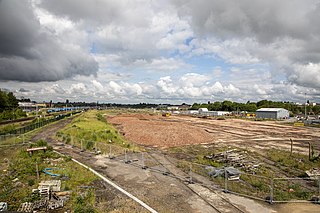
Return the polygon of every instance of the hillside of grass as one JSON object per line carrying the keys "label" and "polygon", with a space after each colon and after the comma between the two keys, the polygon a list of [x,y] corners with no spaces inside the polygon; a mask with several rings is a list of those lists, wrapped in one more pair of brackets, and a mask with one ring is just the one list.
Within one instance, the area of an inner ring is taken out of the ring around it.
{"label": "hillside of grass", "polygon": [[94,148],[97,141],[99,145],[107,144],[111,144],[117,146],[134,150],[139,148],[125,140],[125,138],[121,135],[117,129],[107,122],[105,117],[109,111],[104,111],[90,110],[73,119],[73,121],[64,128],[57,132],[56,136],[58,140],[62,141],[67,144],[71,144],[75,146],[81,147],[89,150]]}

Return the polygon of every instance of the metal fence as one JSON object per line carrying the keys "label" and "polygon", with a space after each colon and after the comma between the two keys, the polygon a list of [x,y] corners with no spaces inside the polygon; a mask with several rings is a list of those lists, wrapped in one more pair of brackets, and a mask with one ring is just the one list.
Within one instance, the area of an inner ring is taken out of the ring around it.
{"label": "metal fence", "polygon": [[80,111],[78,112],[74,112],[66,114],[57,115],[56,117],[44,120],[40,119],[39,120],[38,122],[32,123],[28,125],[24,126],[23,127],[11,130],[5,133],[0,133],[0,135],[14,135],[18,134],[19,135],[24,134],[35,129],[42,127],[48,124],[62,119],[80,113]]}
{"label": "metal fence", "polygon": [[21,144],[24,144],[25,142],[25,135],[23,134],[8,134],[6,135],[0,135],[0,146],[13,146]]}
{"label": "metal fence", "polygon": [[[87,150],[92,151],[97,154],[102,154],[104,157],[116,160],[138,167],[160,173],[189,182],[197,181],[201,184],[210,188],[214,185],[219,189],[229,193],[233,193],[242,196],[271,203],[292,202],[307,202],[314,201],[319,203],[320,193],[320,176],[316,176],[315,178],[288,178],[284,177],[278,178],[274,178],[261,176],[244,172],[240,173],[239,179],[232,180],[226,175],[219,176],[214,178],[209,175],[206,169],[207,165],[200,164],[182,160],[175,159],[173,164],[180,169],[184,173],[176,174],[172,174],[166,166],[153,156],[154,151],[140,151],[130,150],[126,147],[122,147],[116,144],[104,142],[100,142],[77,139],[71,137],[70,142],[72,146],[80,148],[83,151]],[[196,175],[206,176],[210,181],[210,184],[202,182],[197,179]],[[163,152],[161,155],[166,156]]]}
{"label": "metal fence", "polygon": [[[206,165],[201,164],[169,157],[159,151],[155,152],[154,150],[150,151],[132,150],[128,149],[125,145],[113,143],[112,141],[106,142],[101,142],[83,139],[60,133],[60,138],[64,138],[64,142],[81,152],[88,151],[96,154],[100,154],[107,158],[119,161],[138,167],[160,173],[191,183],[195,181],[204,186],[212,188],[213,184],[219,190],[262,201],[266,201],[270,203],[293,202],[308,202],[313,201],[319,203],[320,193],[320,176],[315,176],[312,178],[299,178],[277,177],[266,177],[244,172],[240,172],[239,177],[232,179],[228,177],[225,166],[221,176],[213,177],[209,174]],[[24,134],[19,135],[4,135],[0,136],[0,142],[6,141],[0,144],[18,144],[24,142]],[[182,171],[182,173],[172,174],[166,165],[156,158],[160,156],[164,156],[162,158]],[[210,183],[206,182],[202,182],[198,179],[199,175],[204,176]]]}

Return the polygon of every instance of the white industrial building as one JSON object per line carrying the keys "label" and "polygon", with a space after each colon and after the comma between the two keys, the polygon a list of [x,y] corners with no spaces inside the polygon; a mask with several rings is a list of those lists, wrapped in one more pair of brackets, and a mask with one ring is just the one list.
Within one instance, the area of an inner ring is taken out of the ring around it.
{"label": "white industrial building", "polygon": [[289,118],[289,111],[285,109],[281,108],[261,108],[256,111],[256,118],[274,119],[285,119]]}
{"label": "white industrial building", "polygon": [[198,110],[199,114],[208,112],[208,109],[206,108],[199,108]]}
{"label": "white industrial building", "polygon": [[230,114],[230,112],[224,111],[210,111],[206,108],[201,108],[198,110],[198,114],[200,115],[209,116],[224,116]]}

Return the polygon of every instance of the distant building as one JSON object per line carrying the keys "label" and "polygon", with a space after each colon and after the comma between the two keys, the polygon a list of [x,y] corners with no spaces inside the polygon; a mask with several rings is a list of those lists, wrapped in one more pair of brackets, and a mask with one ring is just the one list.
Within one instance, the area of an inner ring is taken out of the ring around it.
{"label": "distant building", "polygon": [[289,118],[289,111],[285,109],[281,108],[261,108],[256,111],[256,118],[276,119],[285,119]]}
{"label": "distant building", "polygon": [[198,110],[199,114],[208,112],[208,109],[206,108],[199,108]]}
{"label": "distant building", "polygon": [[200,108],[198,109],[198,113],[199,115],[208,116],[223,116],[231,114],[229,113],[231,112],[223,111],[210,111],[206,108]]}
{"label": "distant building", "polygon": [[178,110],[180,108],[177,106],[169,106],[168,105],[167,110]]}
{"label": "distant building", "polygon": [[212,111],[214,116],[221,116],[230,115],[230,112],[226,111]]}
{"label": "distant building", "polygon": [[27,112],[34,111],[36,108],[36,103],[32,102],[18,102],[19,107],[24,111]]}
{"label": "distant building", "polygon": [[43,103],[27,102],[18,102],[19,107],[24,111],[28,112],[37,110],[38,108],[38,110],[42,108],[45,108],[51,105],[48,103]]}
{"label": "distant building", "polygon": [[179,106],[178,105],[179,110],[189,110],[191,107],[192,106],[187,104],[183,104]]}

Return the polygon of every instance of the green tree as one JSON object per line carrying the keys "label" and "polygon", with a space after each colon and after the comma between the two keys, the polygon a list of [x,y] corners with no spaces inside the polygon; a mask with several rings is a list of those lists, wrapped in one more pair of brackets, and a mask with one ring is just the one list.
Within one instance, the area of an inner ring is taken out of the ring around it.
{"label": "green tree", "polygon": [[312,111],[313,111],[315,115],[319,115],[320,113],[320,106],[319,105],[315,105],[314,107],[313,105]]}
{"label": "green tree", "polygon": [[245,107],[244,111],[251,112],[255,112],[257,109],[257,105],[254,103],[251,103],[247,104],[243,107]]}
{"label": "green tree", "polygon": [[229,101],[223,101],[222,104],[222,110],[225,111],[230,111],[228,112],[232,111],[235,111],[234,104],[233,106],[233,102]]}
{"label": "green tree", "polygon": [[221,110],[221,106],[222,106],[221,102],[216,101],[216,102],[209,104],[208,109],[208,110],[213,111],[220,111]]}
{"label": "green tree", "polygon": [[10,108],[16,108],[20,105],[18,105],[18,101],[15,96],[14,96],[12,92],[10,92],[7,94],[7,98],[8,102]]}
{"label": "green tree", "polygon": [[6,107],[7,109],[8,104],[8,100],[6,99],[8,99],[6,93],[0,90],[0,112],[2,112]]}
{"label": "green tree", "polygon": [[191,110],[198,110],[200,108],[201,104],[195,103],[194,103],[191,108]]}

